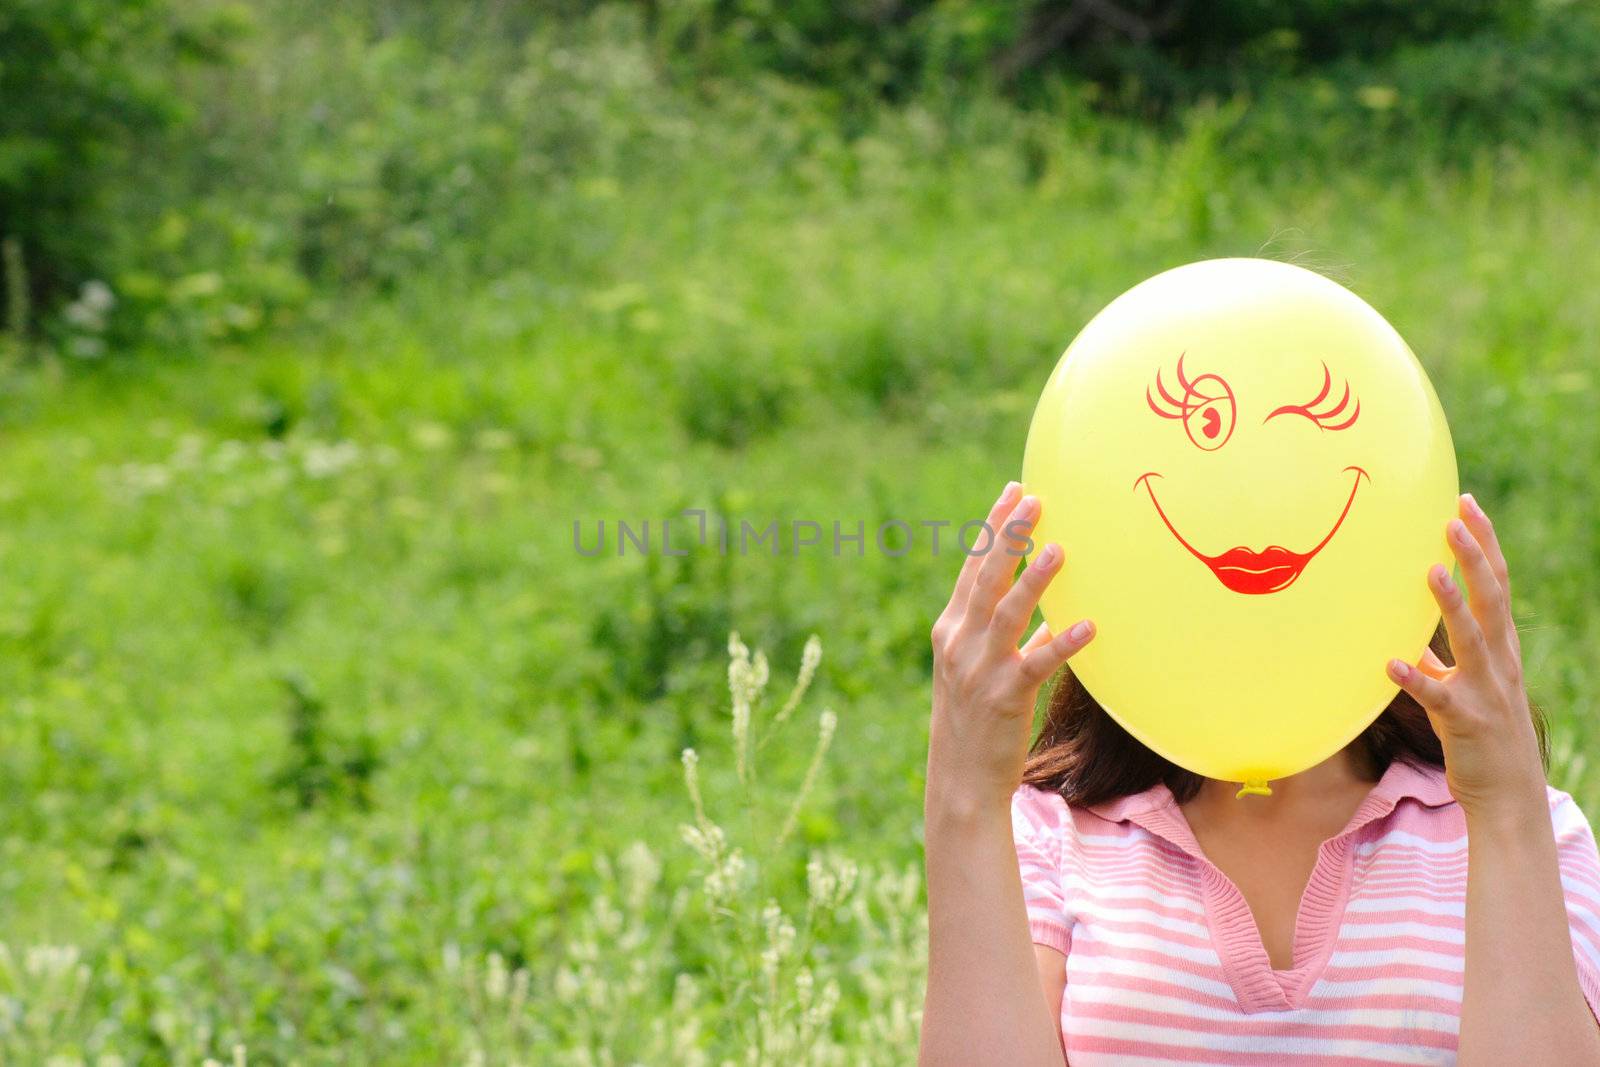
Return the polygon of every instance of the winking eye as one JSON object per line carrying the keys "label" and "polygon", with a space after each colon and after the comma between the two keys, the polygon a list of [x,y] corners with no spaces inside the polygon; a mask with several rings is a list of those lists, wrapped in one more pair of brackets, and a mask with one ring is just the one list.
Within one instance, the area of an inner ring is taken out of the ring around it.
{"label": "winking eye", "polygon": [[1349,406],[1351,399],[1351,390],[1348,382],[1345,383],[1342,395],[1337,403],[1319,412],[1317,408],[1326,404],[1331,390],[1331,373],[1324,361],[1322,365],[1325,380],[1315,398],[1308,403],[1299,405],[1287,405],[1274,409],[1262,422],[1268,421],[1277,415],[1292,414],[1301,415],[1316,424],[1320,429],[1336,431],[1346,429],[1354,424],[1360,414],[1360,402],[1358,397],[1347,417],[1342,417]]}

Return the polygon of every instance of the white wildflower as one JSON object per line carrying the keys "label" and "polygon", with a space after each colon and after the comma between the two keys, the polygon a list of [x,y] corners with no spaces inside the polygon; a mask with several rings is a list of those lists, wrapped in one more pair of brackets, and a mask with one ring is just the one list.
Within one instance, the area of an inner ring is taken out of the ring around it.
{"label": "white wildflower", "polygon": [[425,421],[415,424],[411,429],[411,440],[418,448],[429,451],[437,451],[447,448],[452,444],[454,436],[450,428],[438,423]]}
{"label": "white wildflower", "polygon": [[484,980],[484,990],[490,1002],[499,1002],[504,1000],[508,994],[510,986],[510,972],[502,955],[498,952],[492,952],[488,954],[486,974]]}
{"label": "white wildflower", "polygon": [[858,867],[853,861],[842,857],[825,858],[814,855],[807,863],[808,898],[811,906],[818,910],[829,911],[837,910],[853,894],[858,876]]}
{"label": "white wildflower", "polygon": [[635,841],[621,856],[622,882],[625,899],[630,909],[636,912],[642,911],[647,906],[650,895],[660,881],[662,870],[661,863],[649,847],[643,841]]}
{"label": "white wildflower", "polygon": [[814,992],[815,980],[810,968],[803,968],[795,975],[795,996],[797,1005],[804,1011],[811,1005]]}
{"label": "white wildflower", "polygon": [[803,650],[801,666],[797,674],[796,682],[788,698],[772,719],[772,726],[780,725],[789,717],[799,704],[809,689],[821,660],[822,650],[820,638],[814,634],[808,638]]}
{"label": "white wildflower", "polygon": [[302,468],[307,476],[314,479],[328,478],[338,474],[358,461],[360,450],[355,443],[348,441],[330,442],[314,442],[306,446],[301,457]]}
{"label": "white wildflower", "polygon": [[573,969],[563,966],[557,970],[554,982],[554,987],[557,998],[564,1002],[572,1002],[577,999],[581,991],[581,983]]}
{"label": "white wildflower", "polygon": [[691,798],[696,822],[704,832],[713,826],[706,812],[698,779],[698,754],[694,748],[684,748],[681,758],[683,766],[686,788]]}
{"label": "white wildflower", "polygon": [[819,1030],[829,1023],[840,1000],[840,988],[837,981],[830,979],[823,987],[815,1002],[803,1014],[804,1025],[809,1029]]}

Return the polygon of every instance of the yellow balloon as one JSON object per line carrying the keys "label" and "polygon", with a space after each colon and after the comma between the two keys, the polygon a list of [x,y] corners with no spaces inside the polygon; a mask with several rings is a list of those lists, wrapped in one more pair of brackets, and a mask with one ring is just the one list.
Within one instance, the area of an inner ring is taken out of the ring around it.
{"label": "yellow balloon", "polygon": [[1279,262],[1240,258],[1191,263],[1149,279],[1115,300],[1087,325],[1062,356],[1042,394],[1031,425],[1023,465],[1023,483],[1043,504],[1034,544],[1061,544],[1066,564],[1043,598],[1042,613],[1056,632],[1085,616],[1096,621],[1097,637],[1071,663],[1089,693],[1138,740],[1181,767],[1255,791],[1331,756],[1368,726],[1396,694],[1384,671],[1389,657],[1419,657],[1439,618],[1424,579],[1432,563],[1450,560],[1443,532],[1456,507],[1457,469],[1446,418],[1426,374],[1405,342],[1384,318],[1349,290],[1311,271]]}

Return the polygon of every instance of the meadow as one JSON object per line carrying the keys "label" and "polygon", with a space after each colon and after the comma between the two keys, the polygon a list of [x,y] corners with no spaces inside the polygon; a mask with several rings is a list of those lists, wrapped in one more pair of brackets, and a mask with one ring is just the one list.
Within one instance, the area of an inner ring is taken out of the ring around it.
{"label": "meadow", "polygon": [[[8,576],[0,595],[0,853],[0,1059],[7,1063],[195,1064],[247,1055],[249,1064],[904,1064],[912,1059],[920,997],[920,824],[931,626],[960,557],[876,551],[869,533],[886,520],[974,519],[1018,468],[1032,403],[1064,345],[1099,306],[1161,268],[1216,255],[1261,255],[1304,263],[1349,285],[1391,319],[1427,366],[1451,419],[1463,480],[1497,521],[1512,567],[1530,685],[1553,722],[1552,780],[1600,814],[1595,692],[1600,691],[1600,293],[1600,183],[1588,138],[1556,127],[1512,144],[1352,150],[1331,136],[1318,153],[1273,155],[1229,107],[1198,102],[1165,129],[1107,119],[1072,94],[1026,107],[976,93],[956,107],[904,100],[843,124],[804,92],[774,80],[708,101],[664,88],[642,43],[546,61],[577,86],[561,103],[575,163],[518,178],[496,210],[386,279],[311,300],[305,314],[195,349],[146,341],[96,360],[13,358],[0,399],[0,554]],[[688,508],[737,520],[866,524],[865,552],[581,554],[573,524],[660,522]],[[810,661],[815,680],[787,712],[791,682]]]}

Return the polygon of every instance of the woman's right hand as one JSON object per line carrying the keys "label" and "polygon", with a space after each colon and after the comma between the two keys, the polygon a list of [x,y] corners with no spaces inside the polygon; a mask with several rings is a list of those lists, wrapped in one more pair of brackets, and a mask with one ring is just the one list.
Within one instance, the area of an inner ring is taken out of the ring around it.
{"label": "woman's right hand", "polygon": [[1009,483],[989,513],[987,524],[993,534],[987,551],[966,557],[948,604],[932,628],[934,663],[928,780],[928,808],[954,814],[1008,807],[1013,793],[1020,786],[1038,689],[1056,670],[1094,637],[1093,623],[1083,619],[1057,635],[1042,624],[1019,649],[1018,645],[1042,593],[1063,564],[1060,546],[1047,543],[1015,581],[1015,568],[1041,511],[1037,497],[1021,496],[1019,483]]}

